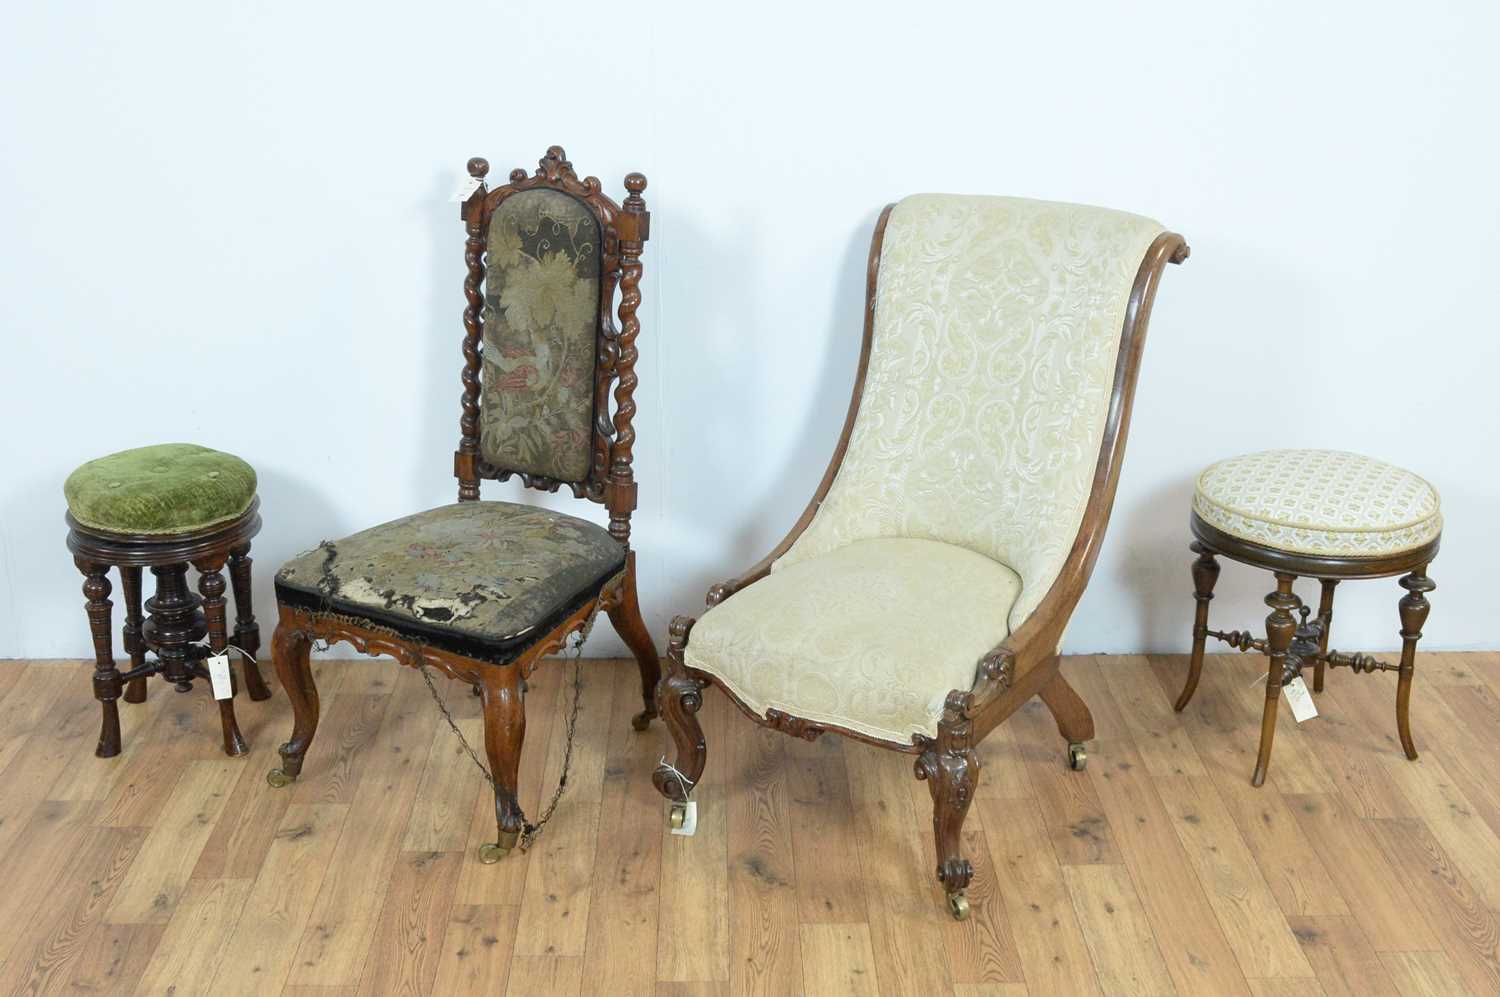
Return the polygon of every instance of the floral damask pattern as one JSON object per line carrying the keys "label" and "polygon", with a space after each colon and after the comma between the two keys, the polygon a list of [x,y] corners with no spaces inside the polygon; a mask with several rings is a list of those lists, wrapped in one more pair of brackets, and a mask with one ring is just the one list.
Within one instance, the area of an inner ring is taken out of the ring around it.
{"label": "floral damask pattern", "polygon": [[481,454],[492,466],[572,482],[585,481],[589,470],[594,370],[599,309],[601,254],[599,225],[590,209],[563,192],[541,189],[513,194],[497,207],[491,218],[487,243],[481,417]]}
{"label": "floral damask pattern", "polygon": [[915,539],[873,539],[854,542],[829,553],[788,565],[709,610],[695,625],[686,649],[686,664],[716,674],[738,698],[760,714],[774,708],[811,721],[844,727],[875,738],[909,745],[913,734],[935,736],[948,690],[972,686],[980,659],[1007,635],[1006,612],[1021,588],[1015,573],[986,556],[951,544]]}
{"label": "floral damask pattern", "polygon": [[316,597],[324,609],[389,621],[445,628],[473,638],[499,640],[516,636],[569,606],[581,594],[615,572],[624,563],[624,548],[599,526],[558,512],[506,502],[465,502],[428,510],[322,545],[291,560],[277,573],[276,584]]}
{"label": "floral damask pattern", "polygon": [[[878,275],[872,349],[861,404],[845,458],[827,497],[809,527],[775,568],[782,571],[863,539],[906,536],[947,542],[988,556],[1018,573],[1023,587],[1008,616],[1013,630],[1035,609],[1060,571],[1081,524],[1099,454],[1128,298],[1141,262],[1162,226],[1150,219],[1100,208],[995,197],[919,195],[900,201],[888,220]],[[1002,614],[1008,607],[992,605],[985,612]]]}
{"label": "floral damask pattern", "polygon": [[1197,480],[1192,508],[1204,522],[1232,536],[1285,552],[1348,557],[1379,556],[1419,548],[1439,536],[1443,524],[1437,491],[1420,476],[1383,462],[1352,453],[1326,450],[1273,450],[1227,459],[1205,469]]}

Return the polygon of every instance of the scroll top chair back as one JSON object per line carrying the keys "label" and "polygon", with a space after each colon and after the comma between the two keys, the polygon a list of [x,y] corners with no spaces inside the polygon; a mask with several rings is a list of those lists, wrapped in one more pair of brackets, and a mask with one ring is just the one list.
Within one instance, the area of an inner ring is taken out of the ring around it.
{"label": "scroll top chair back", "polygon": [[[462,502],[479,498],[479,479],[519,477],[525,485],[553,492],[565,484],[577,495],[609,506],[611,534],[625,543],[635,499],[632,461],[637,319],[642,249],[650,230],[642,174],[626,177],[627,197],[622,206],[603,193],[597,177],[578,178],[561,147],[550,147],[532,176],[517,168],[506,184],[489,191],[483,184],[489,164],[472,159],[468,170],[481,184],[462,207],[468,233],[462,418],[460,446],[454,458]],[[613,317],[617,288],[619,326]]]}
{"label": "scroll top chair back", "polygon": [[902,537],[943,541],[982,553],[1016,571],[1023,587],[1008,620],[1013,631],[1035,610],[1060,573],[1081,527],[1096,477],[1118,369],[1124,365],[1120,339],[1138,269],[1164,228],[1150,219],[1108,209],[990,196],[918,195],[901,200],[890,212],[879,252],[869,359],[846,452],[828,493],[808,527],[776,566],[794,563],[863,539]]}

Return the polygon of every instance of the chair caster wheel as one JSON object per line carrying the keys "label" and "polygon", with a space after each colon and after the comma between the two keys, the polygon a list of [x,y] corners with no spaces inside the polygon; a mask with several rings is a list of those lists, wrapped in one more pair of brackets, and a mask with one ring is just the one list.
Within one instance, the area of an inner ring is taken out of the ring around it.
{"label": "chair caster wheel", "polygon": [[266,778],[269,785],[274,788],[283,788],[295,781],[295,777],[288,774],[281,768],[271,770],[267,775]]}
{"label": "chair caster wheel", "polygon": [[1085,769],[1087,761],[1087,755],[1084,745],[1080,743],[1070,743],[1068,747],[1068,766],[1071,770],[1080,771]]}
{"label": "chair caster wheel", "polygon": [[947,894],[947,902],[950,915],[957,921],[962,921],[968,919],[970,912],[970,905],[966,897],[961,893]]}
{"label": "chair caster wheel", "polygon": [[482,844],[478,851],[478,858],[482,864],[495,864],[508,855],[515,847],[519,838],[519,831],[500,831],[496,842]]}
{"label": "chair caster wheel", "polygon": [[633,716],[631,722],[632,728],[638,732],[648,730],[651,720],[658,714],[653,710],[646,710]]}
{"label": "chair caster wheel", "polygon": [[679,803],[673,803],[671,807],[669,818],[671,828],[675,830],[680,830],[685,826],[687,814],[687,809],[685,804]]}

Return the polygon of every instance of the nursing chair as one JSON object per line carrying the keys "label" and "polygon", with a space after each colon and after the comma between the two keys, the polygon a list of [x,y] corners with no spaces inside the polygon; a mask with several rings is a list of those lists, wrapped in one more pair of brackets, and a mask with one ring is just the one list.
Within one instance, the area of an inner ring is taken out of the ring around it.
{"label": "nursing chair", "polygon": [[[273,639],[274,664],[294,710],[294,730],[269,780],[282,787],[297,778],[318,726],[319,703],[308,661],[312,640],[346,641],[364,654],[393,656],[403,665],[436,671],[472,686],[483,702],[485,752],[495,795],[498,840],[480,847],[481,861],[498,861],[534,828],[517,800],[518,771],[525,730],[525,681],[542,660],[604,611],[639,662],[645,706],[633,723],[639,731],[653,718],[660,659],[639,610],[629,526],[638,495],[632,471],[641,254],[650,228],[641,173],[627,175],[623,205],[603,193],[598,178],[579,178],[561,147],[552,146],[533,175],[516,168],[502,186],[486,188],[487,161],[469,160],[472,188],[460,211],[466,228],[460,435],[454,462],[458,501],[322,544],[290,561],[275,577],[279,620]],[[481,480],[515,477],[528,487],[555,492],[561,487],[608,509],[608,527],[528,504],[479,500]]]}
{"label": "nursing chair", "polygon": [[1089,710],[1059,672],[1058,644],[1099,552],[1117,485],[1148,318],[1162,269],[1189,256],[1184,239],[1146,218],[1106,209],[998,197],[917,195],[885,208],[876,225],[869,256],[863,343],[847,420],[824,477],[801,517],[776,549],[742,575],[710,588],[702,618],[677,617],[671,625],[668,664],[656,696],[677,753],[653,778],[679,825],[706,763],[706,744],[696,717],[704,686],[715,685],[755,722],[810,740],[830,731],[915,755],[915,775],[928,783],[933,803],[938,877],[954,918],[967,916],[971,863],[960,854],[960,831],[979,776],[977,743],[1031,697],[1039,694],[1066,740],[1070,767],[1082,769],[1094,727]]}

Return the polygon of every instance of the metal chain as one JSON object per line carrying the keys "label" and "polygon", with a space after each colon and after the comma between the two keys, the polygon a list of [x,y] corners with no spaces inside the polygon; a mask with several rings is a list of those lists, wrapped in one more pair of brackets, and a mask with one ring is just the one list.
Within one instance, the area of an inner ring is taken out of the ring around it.
{"label": "metal chain", "polygon": [[[518,846],[523,853],[530,848],[552,817],[561,798],[566,790],[574,746],[583,685],[581,663],[582,648],[592,631],[601,607],[596,602],[583,626],[574,636],[572,661],[573,671],[573,697],[566,724],[565,751],[560,779],[551,799],[535,823],[527,821],[522,810],[523,827]],[[496,778],[460,729],[436,687],[427,664],[423,661],[418,667],[437,707],[470,758],[496,793],[501,791]]]}

